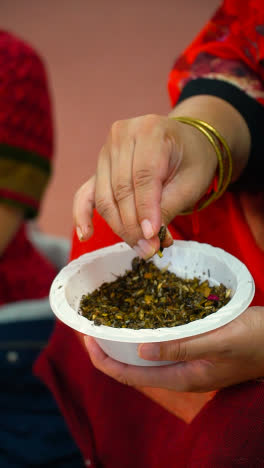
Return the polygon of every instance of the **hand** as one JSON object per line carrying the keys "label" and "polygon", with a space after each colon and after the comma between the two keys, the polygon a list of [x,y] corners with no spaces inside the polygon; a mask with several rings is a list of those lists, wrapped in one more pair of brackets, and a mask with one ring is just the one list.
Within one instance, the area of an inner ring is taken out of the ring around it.
{"label": "hand", "polygon": [[93,363],[98,369],[122,383],[134,386],[143,386],[165,388],[177,391],[188,392],[206,392],[218,389],[249,380],[264,376],[264,349],[263,345],[264,329],[264,307],[251,307],[235,320],[224,326],[211,332],[194,337],[162,343],[143,344],[139,345],[139,354],[143,359],[155,360],[178,361],[177,363],[160,367],[140,367],[123,364],[108,357],[101,349],[92,338],[86,337],[85,343]]}
{"label": "hand", "polygon": [[[149,115],[116,122],[112,127],[105,144],[100,152],[96,174],[77,191],[74,203],[74,215],[78,235],[83,240],[87,239],[93,234],[92,219],[93,207],[97,209],[113,230],[131,246],[135,248],[138,254],[145,258],[149,258],[159,249],[160,245],[158,234],[161,224],[167,225],[176,215],[192,207],[206,191],[214,175],[217,165],[217,159],[213,149],[204,135],[194,128],[169,118],[155,115]],[[163,246],[169,246],[173,242],[168,233]]]}

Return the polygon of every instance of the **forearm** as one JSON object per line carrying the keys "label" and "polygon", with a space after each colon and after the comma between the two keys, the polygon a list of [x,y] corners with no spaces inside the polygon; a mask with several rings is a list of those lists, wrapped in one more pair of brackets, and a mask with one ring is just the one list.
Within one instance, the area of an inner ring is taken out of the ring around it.
{"label": "forearm", "polygon": [[[248,161],[250,152],[251,140],[250,133],[247,124],[241,115],[232,105],[220,98],[214,96],[204,95],[197,95],[186,99],[178,104],[170,113],[170,117],[185,116],[196,118],[203,120],[215,127],[226,140],[230,148],[233,161],[233,173],[232,182],[236,181],[240,176]],[[214,156],[214,149],[211,148],[213,158]]]}
{"label": "forearm", "polygon": [[7,247],[12,240],[18,229],[23,219],[23,215],[22,211],[13,207],[0,203],[0,228],[1,226],[0,233],[0,257],[4,252]]}

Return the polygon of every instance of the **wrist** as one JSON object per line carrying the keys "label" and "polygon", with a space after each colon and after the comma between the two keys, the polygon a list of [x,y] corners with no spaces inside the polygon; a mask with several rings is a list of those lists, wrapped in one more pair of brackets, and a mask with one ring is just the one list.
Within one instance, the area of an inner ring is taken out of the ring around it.
{"label": "wrist", "polygon": [[214,148],[206,136],[200,129],[177,120],[173,118],[170,118],[170,125],[176,141],[180,142],[184,152],[184,157],[181,165],[183,171],[191,171],[196,177],[196,182],[192,187],[192,193],[193,205],[188,208],[187,212],[191,211],[196,203],[203,198],[212,182],[217,172],[218,164],[218,158]]}
{"label": "wrist", "polygon": [[230,104],[222,99],[217,97],[204,95],[198,95],[189,98],[183,101],[173,109],[169,116],[174,117],[183,116],[201,119],[214,127],[225,139],[231,151],[233,163],[233,171],[232,182],[238,179],[248,161],[251,143],[249,130],[245,121],[238,111]]}
{"label": "wrist", "polygon": [[202,166],[211,176],[210,180],[207,180],[209,184],[214,175],[217,168],[218,162],[217,156],[215,151],[209,141],[206,137],[199,129],[185,123],[174,120],[178,128],[178,133],[180,130],[181,140],[182,138],[185,150],[188,154],[189,158],[195,158],[197,162],[197,165]]}

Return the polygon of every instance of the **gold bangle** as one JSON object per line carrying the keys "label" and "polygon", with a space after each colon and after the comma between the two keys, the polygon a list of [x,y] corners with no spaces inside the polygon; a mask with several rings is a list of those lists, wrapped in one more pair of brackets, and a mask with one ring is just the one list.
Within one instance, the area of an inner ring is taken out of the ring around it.
{"label": "gold bangle", "polygon": [[221,189],[217,194],[217,198],[219,198],[226,190],[231,181],[232,177],[233,162],[230,149],[226,141],[218,131],[212,126],[206,122],[203,121],[199,119],[188,118],[189,121],[192,121],[195,125],[196,123],[209,130],[221,144],[225,151],[228,160],[227,173]]}
{"label": "gold bangle", "polygon": [[[204,201],[199,201],[195,210],[200,211],[205,208],[210,204],[221,196],[226,190],[231,180],[232,176],[232,158],[230,150],[228,145],[226,141],[218,131],[208,123],[201,120],[188,117],[171,117],[180,122],[185,123],[194,127],[206,136],[208,140],[213,147],[215,151],[218,161],[218,182],[216,190]],[[192,210],[181,214],[190,214],[194,211]]]}

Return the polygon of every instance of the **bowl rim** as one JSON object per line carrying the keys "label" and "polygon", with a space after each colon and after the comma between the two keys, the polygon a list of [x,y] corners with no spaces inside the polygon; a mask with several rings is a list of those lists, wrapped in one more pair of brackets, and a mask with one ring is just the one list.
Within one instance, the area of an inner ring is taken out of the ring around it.
{"label": "bowl rim", "polygon": [[[97,326],[86,318],[77,313],[68,303],[65,290],[69,280],[85,265],[91,263],[98,258],[114,252],[125,252],[132,249],[126,243],[122,242],[87,253],[72,261],[59,272],[52,283],[49,296],[51,308],[59,320],[74,329],[84,334],[98,338],[113,341],[133,343],[154,342],[168,341],[197,335],[211,331],[225,325],[237,317],[244,312],[251,302],[254,296],[255,288],[254,280],[247,267],[238,259],[224,250],[211,245],[194,241],[175,240],[172,247],[177,249],[182,248],[197,249],[200,253],[213,256],[223,263],[236,275],[238,286],[236,291],[231,301],[216,312],[204,318],[182,325],[175,327],[168,328],[146,329],[135,330],[127,328],[120,328],[108,327],[103,325]],[[236,297],[240,299],[239,305],[234,300]]]}

